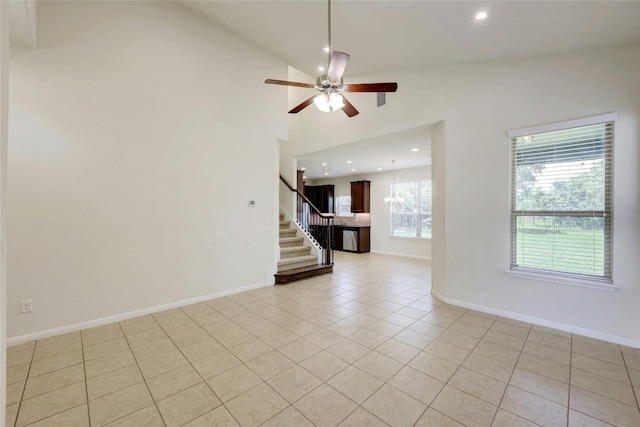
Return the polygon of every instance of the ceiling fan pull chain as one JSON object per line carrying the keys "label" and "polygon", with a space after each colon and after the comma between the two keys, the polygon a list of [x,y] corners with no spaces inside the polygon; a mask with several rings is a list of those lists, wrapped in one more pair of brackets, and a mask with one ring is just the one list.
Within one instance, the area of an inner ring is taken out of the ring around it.
{"label": "ceiling fan pull chain", "polygon": [[331,0],[328,0],[328,54],[327,67],[329,66],[331,58],[332,50],[331,26]]}

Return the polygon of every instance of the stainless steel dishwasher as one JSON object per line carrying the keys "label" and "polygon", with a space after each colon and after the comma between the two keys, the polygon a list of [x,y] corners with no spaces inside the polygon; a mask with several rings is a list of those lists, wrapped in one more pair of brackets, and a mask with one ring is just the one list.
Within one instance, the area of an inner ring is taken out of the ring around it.
{"label": "stainless steel dishwasher", "polygon": [[357,244],[357,238],[358,230],[351,230],[345,229],[343,232],[343,250],[357,252],[358,249]]}

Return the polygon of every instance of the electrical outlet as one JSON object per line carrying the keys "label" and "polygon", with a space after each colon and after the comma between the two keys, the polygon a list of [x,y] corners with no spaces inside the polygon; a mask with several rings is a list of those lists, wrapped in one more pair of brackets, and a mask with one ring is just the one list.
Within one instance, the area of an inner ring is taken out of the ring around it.
{"label": "electrical outlet", "polygon": [[24,300],[22,301],[21,302],[21,313],[29,313],[33,311],[33,301],[31,300]]}
{"label": "electrical outlet", "polygon": [[477,289],[484,289],[485,284],[484,281],[480,280],[478,280],[477,279],[476,284]]}

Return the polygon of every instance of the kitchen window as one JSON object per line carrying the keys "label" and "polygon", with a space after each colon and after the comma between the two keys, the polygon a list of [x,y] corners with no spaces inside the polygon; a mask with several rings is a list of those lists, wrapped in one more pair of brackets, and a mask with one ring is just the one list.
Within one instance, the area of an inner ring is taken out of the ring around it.
{"label": "kitchen window", "polygon": [[353,217],[353,213],[351,211],[351,196],[337,196],[336,199],[337,207],[336,211],[336,215],[340,217]]}
{"label": "kitchen window", "polygon": [[[432,216],[431,201],[431,181],[423,180],[414,182],[396,183],[390,187],[390,196],[404,199],[403,203],[391,206],[391,236],[399,237],[418,238],[431,238],[431,220]],[[394,186],[395,184],[395,196],[394,193]]]}
{"label": "kitchen window", "polygon": [[612,204],[613,184],[613,141],[615,113],[596,117],[510,132],[512,165],[511,182],[511,254],[510,271],[550,276],[568,281],[600,282],[604,287],[612,285],[612,252],[613,208]]}

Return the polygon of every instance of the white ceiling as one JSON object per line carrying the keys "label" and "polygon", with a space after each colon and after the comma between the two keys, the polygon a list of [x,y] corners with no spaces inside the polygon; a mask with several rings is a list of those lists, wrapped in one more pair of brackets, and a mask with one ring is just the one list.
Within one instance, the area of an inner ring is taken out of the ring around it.
{"label": "white ceiling", "polygon": [[[640,42],[640,1],[474,1],[332,0],[332,49],[349,53],[351,58],[345,73],[345,77],[404,69],[414,69],[435,65],[504,59]],[[328,43],[327,1],[306,0],[204,1],[180,0],[185,6],[279,56],[289,64],[310,76],[321,74],[316,67],[326,65],[327,55],[322,49]],[[308,167],[309,178],[325,177],[320,164],[331,158],[331,176],[349,175],[352,167],[359,173],[368,173],[379,167],[391,168],[391,160],[397,160],[397,169],[417,166],[416,160],[430,164],[430,143],[428,139],[428,126],[380,137],[300,158],[298,163]],[[36,32],[24,5],[30,0],[13,0],[10,8],[12,41],[26,44]],[[479,10],[485,10],[490,16],[482,22],[474,22],[473,15]],[[408,153],[413,146],[422,149],[417,153]],[[358,164],[346,165],[346,160],[357,160]]]}

